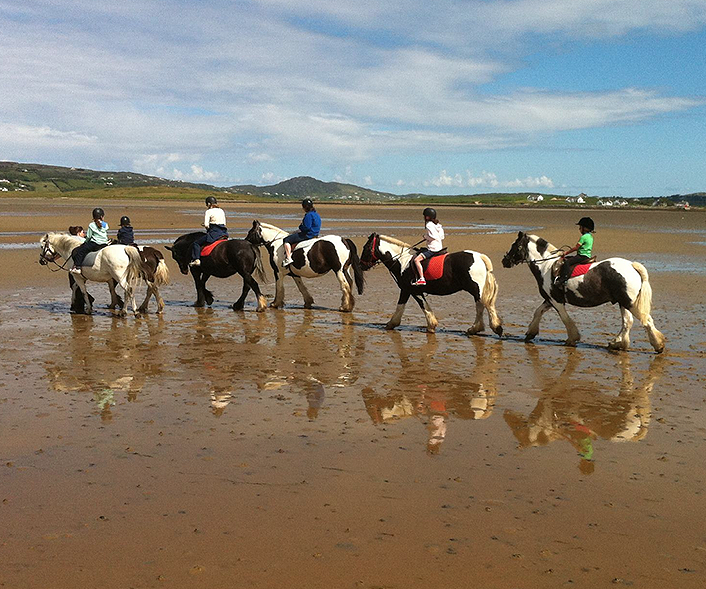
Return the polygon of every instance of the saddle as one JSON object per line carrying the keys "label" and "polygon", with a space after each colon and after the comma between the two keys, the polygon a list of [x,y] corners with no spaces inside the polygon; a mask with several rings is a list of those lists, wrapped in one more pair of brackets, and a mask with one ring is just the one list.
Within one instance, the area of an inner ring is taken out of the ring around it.
{"label": "saddle", "polygon": [[424,275],[426,280],[429,281],[440,279],[443,274],[445,259],[448,254],[447,254],[446,248],[438,252],[434,252],[434,255],[430,258],[426,260],[426,267],[424,267]]}
{"label": "saddle", "polygon": [[217,245],[225,241],[229,241],[227,237],[219,239],[213,243],[203,246],[201,250],[200,256],[201,258],[209,256]]}
{"label": "saddle", "polygon": [[[570,278],[583,275],[588,272],[592,265],[597,262],[596,256],[592,256],[585,264],[580,264],[575,266],[572,271]],[[560,274],[564,261],[563,259],[558,259],[555,263],[552,268],[552,280],[556,279]]]}

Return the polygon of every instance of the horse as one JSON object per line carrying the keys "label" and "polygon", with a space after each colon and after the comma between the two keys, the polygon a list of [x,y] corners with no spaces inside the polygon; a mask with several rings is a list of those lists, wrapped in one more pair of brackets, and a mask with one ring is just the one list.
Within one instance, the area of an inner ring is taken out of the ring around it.
{"label": "horse", "polygon": [[[169,271],[163,256],[158,249],[147,246],[135,246],[139,249],[142,262],[143,275],[148,287],[146,297],[138,309],[138,313],[147,314],[150,297],[154,296],[157,303],[157,314],[163,313],[165,305],[158,288],[169,283]],[[69,273],[69,283],[72,293],[71,312],[79,314],[85,313],[85,299],[83,293],[76,282],[73,275]],[[124,304],[123,300],[116,294],[116,303],[111,302],[111,308],[123,308]],[[95,300],[89,293],[88,295],[91,305]]]}
{"label": "horse", "polygon": [[[92,301],[86,289],[86,281],[107,282],[111,296],[111,309],[120,308],[121,301],[115,290],[115,284],[119,285],[124,290],[126,299],[130,302],[132,310],[136,316],[139,312],[135,304],[134,292],[137,285],[144,276],[142,265],[142,259],[137,248],[131,246],[117,245],[110,245],[88,255],[82,269],[82,275],[74,275],[75,283],[83,294],[86,314],[92,313]],[[71,260],[72,251],[83,242],[82,238],[73,235],[58,233],[46,233],[40,241],[41,250],[39,263],[44,265],[55,262],[59,257],[65,260],[61,268],[65,267]],[[121,315],[126,312],[121,308]]]}
{"label": "horse", "polygon": [[494,276],[492,263],[486,255],[472,250],[451,253],[446,256],[441,277],[427,282],[425,286],[415,286],[411,284],[415,277],[413,259],[417,252],[409,244],[388,236],[372,232],[363,248],[361,256],[361,264],[366,271],[381,263],[385,265],[400,289],[400,293],[396,310],[386,325],[385,329],[394,329],[400,325],[403,313],[410,296],[416,301],[424,313],[426,319],[428,332],[435,332],[438,322],[426,298],[426,294],[445,296],[462,291],[468,292],[475,299],[476,315],[474,323],[467,331],[467,335],[476,335],[485,329],[483,315],[484,310],[488,312],[491,328],[499,337],[503,334],[502,321],[495,307],[498,291],[498,287]]}
{"label": "horse", "polygon": [[566,310],[566,303],[579,307],[596,307],[606,303],[619,304],[622,318],[622,328],[615,338],[609,342],[608,349],[627,350],[630,344],[630,332],[633,322],[633,316],[641,322],[646,331],[650,343],[658,354],[665,348],[665,336],[655,327],[651,314],[652,291],[647,271],[642,264],[615,257],[593,264],[586,274],[569,279],[564,288],[553,283],[552,271],[557,258],[557,249],[543,238],[520,231],[516,239],[502,261],[504,267],[509,268],[523,263],[527,263],[538,284],[539,292],[544,301],[536,310],[525,336],[525,341],[530,341],[537,336],[541,319],[545,312],[552,308],[557,311],[567,331],[566,345],[575,346],[580,339],[580,333]]}
{"label": "horse", "polygon": [[243,281],[242,293],[239,299],[233,304],[232,308],[237,311],[243,310],[245,300],[249,291],[253,290],[257,298],[257,312],[262,312],[266,310],[267,302],[252,274],[256,273],[259,279],[264,282],[265,278],[259,248],[242,239],[229,239],[215,245],[210,255],[202,257],[200,266],[189,266],[193,242],[205,234],[202,232],[195,232],[183,235],[176,239],[172,246],[166,246],[167,250],[171,251],[173,259],[178,263],[181,273],[187,275],[190,271],[195,283],[197,299],[193,307],[202,307],[213,304],[213,295],[206,287],[206,283],[210,277],[227,278],[237,273],[242,277]]}
{"label": "horse", "polygon": [[356,247],[352,240],[333,235],[316,238],[298,243],[292,253],[293,263],[283,269],[281,264],[284,259],[283,239],[289,234],[272,225],[255,220],[245,239],[257,246],[264,245],[268,251],[271,265],[276,279],[276,291],[275,298],[270,306],[274,308],[282,308],[284,304],[284,278],[286,274],[293,278],[304,299],[304,308],[311,308],[314,302],[313,298],[304,284],[301,278],[319,278],[331,271],[336,274],[342,293],[342,301],[339,310],[343,312],[351,312],[355,304],[352,288],[354,281],[359,295],[363,295],[364,277]]}

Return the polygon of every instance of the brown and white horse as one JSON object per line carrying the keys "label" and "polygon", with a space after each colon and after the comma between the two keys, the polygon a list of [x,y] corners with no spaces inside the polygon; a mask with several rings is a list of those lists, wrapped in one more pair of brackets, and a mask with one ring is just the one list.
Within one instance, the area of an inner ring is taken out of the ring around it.
{"label": "brown and white horse", "polygon": [[361,256],[361,264],[366,271],[381,262],[385,265],[400,289],[400,293],[395,313],[386,325],[386,329],[394,329],[400,325],[405,306],[411,295],[425,314],[428,332],[435,332],[438,322],[426,298],[426,294],[445,296],[466,290],[473,297],[476,305],[476,314],[474,324],[467,331],[467,335],[474,335],[484,330],[483,312],[487,310],[492,330],[498,335],[502,335],[503,331],[501,319],[496,310],[495,305],[498,289],[490,259],[483,254],[469,250],[448,254],[444,262],[443,272],[440,278],[428,281],[424,287],[411,285],[415,277],[412,261],[417,252],[409,244],[388,236],[372,233],[363,248]]}
{"label": "brown and white horse", "polygon": [[245,239],[255,245],[265,245],[270,255],[270,261],[276,280],[276,292],[274,301],[269,306],[279,308],[284,307],[284,279],[286,275],[292,276],[304,299],[304,308],[312,308],[313,298],[304,284],[301,278],[319,278],[331,271],[335,273],[342,291],[342,300],[339,311],[349,312],[353,310],[355,302],[352,290],[354,281],[359,294],[363,294],[364,278],[355,244],[349,239],[331,235],[316,238],[297,244],[292,253],[293,263],[283,269],[281,264],[284,259],[283,240],[289,233],[272,225],[255,220]]}
{"label": "brown and white horse", "polygon": [[503,266],[509,268],[526,262],[537,282],[540,294],[544,300],[536,310],[524,338],[530,342],[539,332],[539,324],[545,312],[554,307],[566,327],[568,338],[565,345],[574,346],[580,339],[580,334],[574,322],[568,314],[565,307],[566,303],[579,307],[594,307],[608,303],[619,304],[622,318],[622,329],[608,345],[610,349],[627,350],[630,344],[630,330],[633,323],[633,316],[641,322],[646,331],[650,343],[658,354],[665,348],[665,337],[654,325],[651,315],[652,292],[647,271],[642,264],[621,258],[610,258],[594,264],[586,274],[569,279],[564,288],[553,284],[552,269],[558,258],[556,248],[541,237],[520,232],[517,238],[503,258]]}

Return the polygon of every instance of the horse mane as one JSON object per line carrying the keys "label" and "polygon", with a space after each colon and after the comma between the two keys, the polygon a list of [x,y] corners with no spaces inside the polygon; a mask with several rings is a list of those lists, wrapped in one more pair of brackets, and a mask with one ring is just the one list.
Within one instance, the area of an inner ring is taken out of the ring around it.
{"label": "horse mane", "polygon": [[380,234],[379,237],[380,239],[389,243],[395,245],[406,248],[410,248],[411,246],[407,243],[392,237]]}
{"label": "horse mane", "polygon": [[[553,252],[551,253],[558,251],[556,247],[548,241],[544,240],[547,244],[547,250],[545,251]],[[531,234],[527,234],[527,237],[536,244],[539,239],[544,239],[539,236]]]}
{"label": "horse mane", "polygon": [[82,238],[66,233],[60,233],[53,232],[46,234],[51,244],[52,240],[60,246],[58,247],[66,247],[70,246],[75,247],[83,242]]}
{"label": "horse mane", "polygon": [[278,227],[268,223],[263,222],[259,221],[260,225],[265,228],[278,231],[283,231],[282,229]]}

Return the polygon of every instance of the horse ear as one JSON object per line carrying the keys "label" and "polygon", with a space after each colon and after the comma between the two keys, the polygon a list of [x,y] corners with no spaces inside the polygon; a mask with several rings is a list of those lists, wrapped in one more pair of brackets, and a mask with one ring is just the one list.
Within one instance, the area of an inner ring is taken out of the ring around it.
{"label": "horse ear", "polygon": [[253,228],[255,228],[259,225],[259,221],[257,220],[253,220],[253,225],[252,223]]}
{"label": "horse ear", "polygon": [[169,251],[172,251],[172,247],[167,245],[166,247],[165,245],[165,249]]}
{"label": "horse ear", "polygon": [[524,235],[525,234],[521,231],[519,231],[518,234],[518,238],[522,238]]}

